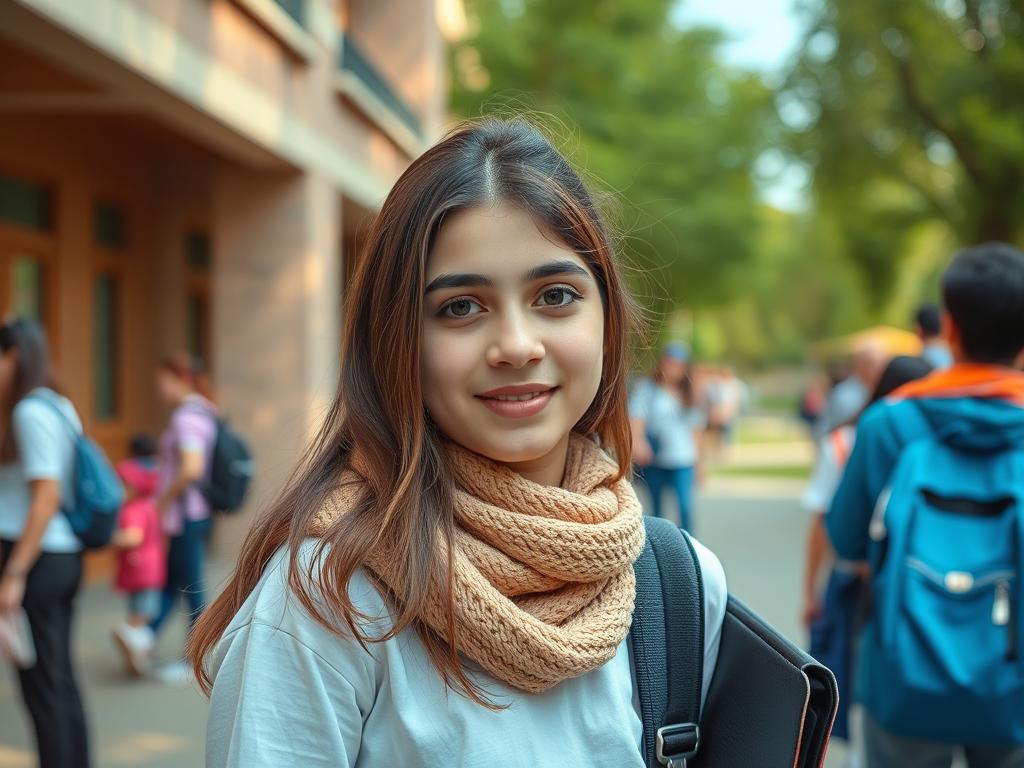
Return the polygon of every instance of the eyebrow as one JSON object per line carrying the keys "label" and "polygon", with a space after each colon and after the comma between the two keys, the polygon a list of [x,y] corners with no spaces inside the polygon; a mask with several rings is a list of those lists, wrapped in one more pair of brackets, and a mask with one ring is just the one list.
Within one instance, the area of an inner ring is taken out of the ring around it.
{"label": "eyebrow", "polygon": [[[472,287],[492,287],[494,282],[484,275],[472,273],[449,273],[440,275],[429,283],[425,290],[426,294],[445,289]],[[542,279],[564,275],[591,278],[590,272],[575,262],[568,260],[561,260],[538,266],[527,272],[523,277],[523,282],[532,282]]]}

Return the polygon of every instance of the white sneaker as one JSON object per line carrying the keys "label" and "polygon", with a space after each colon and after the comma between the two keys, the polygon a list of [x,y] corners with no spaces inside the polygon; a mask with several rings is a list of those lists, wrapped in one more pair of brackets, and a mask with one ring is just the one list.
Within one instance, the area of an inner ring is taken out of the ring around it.
{"label": "white sneaker", "polygon": [[133,676],[140,677],[144,675],[149,668],[150,656],[154,641],[152,630],[148,626],[134,627],[122,623],[113,630],[113,639],[121,651],[128,669]]}
{"label": "white sneaker", "polygon": [[162,683],[176,685],[190,683],[193,679],[192,667],[183,660],[179,660],[160,667],[153,670],[152,676]]}

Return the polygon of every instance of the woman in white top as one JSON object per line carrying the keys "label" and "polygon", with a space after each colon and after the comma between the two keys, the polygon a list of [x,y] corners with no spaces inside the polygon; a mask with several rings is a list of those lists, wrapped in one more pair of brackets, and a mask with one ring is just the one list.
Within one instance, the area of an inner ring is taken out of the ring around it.
{"label": "woman in white top", "polygon": [[671,343],[665,347],[654,375],[649,379],[641,379],[635,384],[629,400],[629,412],[632,434],[634,459],[641,470],[651,495],[652,515],[663,517],[663,498],[665,489],[670,489],[675,497],[679,511],[681,527],[688,531],[693,531],[692,508],[693,487],[700,475],[701,445],[706,418],[698,403],[689,369],[689,352],[683,344]]}
{"label": "woman in white top", "polygon": [[[199,619],[190,648],[200,683],[212,692],[207,747],[208,767],[407,768],[434,766],[551,768],[577,765],[641,768],[643,737],[627,640],[636,588],[631,564],[643,547],[642,511],[629,484],[630,439],[625,390],[627,336],[632,310],[603,224],[582,181],[550,144],[525,121],[488,121],[461,127],[416,160],[398,181],[370,231],[347,302],[340,392],[322,430],[280,501],[255,523],[227,588]],[[698,546],[706,597],[705,679],[711,681],[727,594],[721,566],[710,552]]]}
{"label": "woman in white top", "polygon": [[0,414],[3,422],[0,449],[0,612],[9,619],[25,608],[38,659],[32,667],[18,670],[23,699],[34,726],[41,768],[84,768],[90,764],[85,717],[72,662],[71,631],[73,609],[82,576],[81,545],[60,509],[73,497],[74,441],[82,427],[75,409],[54,385],[44,331],[30,319],[14,319],[0,327]]}

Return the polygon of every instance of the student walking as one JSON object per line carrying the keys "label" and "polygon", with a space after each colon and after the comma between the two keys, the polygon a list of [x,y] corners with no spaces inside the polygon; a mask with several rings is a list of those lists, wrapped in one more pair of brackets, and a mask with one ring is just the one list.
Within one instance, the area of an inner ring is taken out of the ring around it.
{"label": "student walking", "polygon": [[74,607],[82,576],[82,545],[60,509],[72,499],[75,462],[74,441],[83,428],[73,405],[61,393],[53,378],[45,333],[34,321],[14,318],[0,326],[0,413],[2,420],[0,452],[0,613],[9,614],[25,609],[37,656],[35,666],[17,671],[22,696],[34,727],[40,768],[86,768],[90,762],[86,721],[72,656],[71,641]]}
{"label": "student walking", "polygon": [[[630,438],[625,395],[626,342],[632,309],[603,223],[578,175],[534,128],[517,120],[480,122],[457,130],[414,162],[392,189],[368,238],[348,302],[338,397],[298,476],[252,530],[227,588],[198,620],[190,652],[200,683],[211,695],[206,764],[212,767],[528,766],[534,768],[575,765],[639,768],[646,765],[627,640],[636,590],[632,565],[645,541],[640,506],[629,484]],[[715,556],[697,546],[703,576],[707,631],[701,660],[706,687],[717,657],[725,598],[725,578]]]}
{"label": "student walking", "polygon": [[[828,541],[824,520],[856,439],[856,420],[835,430],[820,444],[811,479],[803,497],[803,506],[812,515],[808,535],[804,587],[804,621],[810,632],[810,654],[834,671],[840,691],[840,707],[833,730],[833,737],[844,739],[849,738],[848,713],[852,696],[856,641],[864,603],[865,563],[835,558]],[[933,367],[920,357],[897,356],[886,365],[864,409],[883,399],[900,386],[929,374]]]}
{"label": "student walking", "polygon": [[[190,635],[198,616],[205,606],[204,572],[211,513],[210,505],[198,486],[208,475],[217,432],[216,410],[208,382],[200,366],[187,355],[177,355],[163,361],[157,374],[157,389],[162,400],[173,409],[169,424],[159,441],[159,478],[156,504],[162,518],[164,534],[168,537],[166,579],[158,611],[149,626],[156,635],[176,607],[180,598],[184,598],[188,608],[188,629]],[[169,682],[187,679],[188,667],[183,661],[159,669],[158,676]]]}
{"label": "student walking", "polygon": [[654,374],[648,379],[639,379],[629,399],[629,411],[634,457],[647,483],[651,498],[651,513],[658,518],[664,516],[663,497],[666,489],[671,489],[678,505],[681,527],[692,532],[693,488],[701,470],[701,437],[706,424],[706,417],[698,402],[689,368],[689,350],[681,344],[671,343],[666,346]]}
{"label": "student walking", "polygon": [[1009,245],[990,243],[961,251],[943,274],[944,327],[954,366],[899,388],[891,397],[867,410],[859,421],[855,445],[825,523],[838,557],[854,560],[871,559],[873,610],[865,632],[858,667],[858,692],[866,710],[865,731],[868,768],[950,766],[954,749],[961,747],[971,768],[1024,766],[1024,655],[1020,645],[1024,623],[1021,556],[1024,548],[1024,374],[1019,369],[1024,359],[1024,254]]}
{"label": "student walking", "polygon": [[142,676],[148,669],[153,643],[153,632],[149,625],[159,612],[166,578],[166,560],[161,522],[155,499],[159,478],[155,446],[151,438],[141,435],[132,439],[130,448],[131,458],[118,465],[118,472],[128,495],[119,517],[112,543],[118,551],[118,564],[114,587],[127,595],[127,620],[114,629],[113,637],[124,657],[127,669],[133,676]]}

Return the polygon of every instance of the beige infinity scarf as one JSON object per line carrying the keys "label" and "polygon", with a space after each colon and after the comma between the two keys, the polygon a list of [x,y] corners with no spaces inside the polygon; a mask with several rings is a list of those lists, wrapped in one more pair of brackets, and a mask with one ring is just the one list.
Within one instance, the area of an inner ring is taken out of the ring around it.
{"label": "beige infinity scarf", "polygon": [[[627,480],[612,481],[617,468],[604,452],[588,438],[572,436],[562,487],[547,487],[529,481],[507,468],[453,444],[448,451],[458,486],[455,495],[454,609],[459,652],[508,685],[527,692],[541,692],[567,679],[593,671],[613,657],[629,630],[635,595],[633,562],[643,548],[644,536],[640,504]],[[312,534],[320,535],[357,500],[359,487],[346,482],[314,519]],[[392,557],[374,551],[367,556],[366,567],[397,593]],[[428,600],[424,621],[443,637],[447,633],[440,611],[444,596],[434,593]]]}

